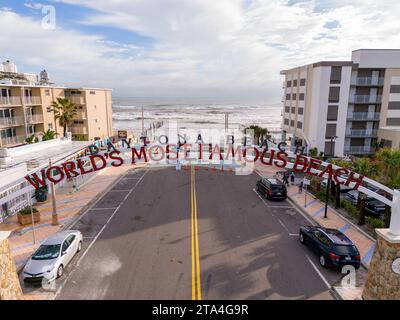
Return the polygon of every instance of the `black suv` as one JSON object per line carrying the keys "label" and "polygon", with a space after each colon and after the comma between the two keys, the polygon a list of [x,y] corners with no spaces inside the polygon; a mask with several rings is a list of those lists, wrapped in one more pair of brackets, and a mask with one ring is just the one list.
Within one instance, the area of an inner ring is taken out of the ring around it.
{"label": "black suv", "polygon": [[263,195],[268,199],[276,199],[285,200],[287,197],[287,191],[286,186],[277,180],[275,179],[267,179],[263,178],[257,182],[256,188],[258,192],[262,195]]}

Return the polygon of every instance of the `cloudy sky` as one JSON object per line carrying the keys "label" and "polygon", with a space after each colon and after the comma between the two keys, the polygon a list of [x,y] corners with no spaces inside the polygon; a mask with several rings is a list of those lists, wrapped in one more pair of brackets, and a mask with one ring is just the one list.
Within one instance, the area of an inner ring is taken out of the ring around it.
{"label": "cloudy sky", "polygon": [[[156,97],[207,97],[243,101],[261,101],[267,103],[279,103],[282,93],[281,88],[283,80],[279,73],[280,70],[320,60],[350,59],[351,50],[362,48],[400,48],[400,25],[399,21],[400,1],[396,0],[297,0],[75,0],[39,1],[0,0],[0,60],[9,59],[17,63],[20,71],[38,72],[45,67],[58,84],[81,86],[109,87],[115,90],[114,95]],[[54,6],[56,20],[48,19],[47,14],[52,12],[50,6]]]}

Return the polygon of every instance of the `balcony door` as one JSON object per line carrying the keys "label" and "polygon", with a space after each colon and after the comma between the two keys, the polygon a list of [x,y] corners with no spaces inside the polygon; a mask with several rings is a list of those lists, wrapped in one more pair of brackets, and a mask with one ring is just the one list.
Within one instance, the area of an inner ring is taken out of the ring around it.
{"label": "balcony door", "polygon": [[0,118],[10,118],[14,117],[14,110],[12,109],[0,109]]}
{"label": "balcony door", "polygon": [[0,130],[0,138],[3,139],[11,138],[16,136],[16,129],[14,128],[6,128],[8,129]]}

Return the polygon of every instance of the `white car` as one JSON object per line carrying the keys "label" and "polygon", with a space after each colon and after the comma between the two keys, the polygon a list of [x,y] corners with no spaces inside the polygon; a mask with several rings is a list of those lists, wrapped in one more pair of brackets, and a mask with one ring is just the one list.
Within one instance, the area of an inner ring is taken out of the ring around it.
{"label": "white car", "polygon": [[72,259],[82,248],[82,235],[80,231],[67,230],[69,231],[63,231],[51,236],[45,240],[31,257],[23,269],[22,278],[25,283],[41,283],[44,277],[49,282],[50,282],[62,276],[64,269]]}

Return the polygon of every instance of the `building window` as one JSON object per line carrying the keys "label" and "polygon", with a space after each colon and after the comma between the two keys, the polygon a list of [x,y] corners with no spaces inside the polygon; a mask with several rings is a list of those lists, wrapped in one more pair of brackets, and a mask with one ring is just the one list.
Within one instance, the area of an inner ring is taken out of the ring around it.
{"label": "building window", "polygon": [[290,107],[288,106],[285,107],[285,112],[288,113],[290,113]]}
{"label": "building window", "polygon": [[295,107],[291,107],[291,113],[295,114],[293,113],[297,112],[295,111]]}
{"label": "building window", "polygon": [[326,127],[326,131],[325,138],[330,139],[332,137],[336,136],[336,129],[337,125],[335,124],[327,124]]}
{"label": "building window", "polygon": [[340,87],[330,87],[329,92],[329,102],[339,102],[340,92]]}
{"label": "building window", "polygon": [[53,130],[53,124],[49,123],[48,125],[48,129],[51,130]]}
{"label": "building window", "polygon": [[297,122],[297,127],[298,129],[302,129],[302,122],[297,121],[299,122]]}
{"label": "building window", "polygon": [[291,81],[287,81],[287,87],[291,87]]}
{"label": "building window", "polygon": [[389,102],[388,107],[389,110],[400,110],[400,102],[391,101],[393,102]]}
{"label": "building window", "polygon": [[294,127],[294,120],[291,120],[290,122],[290,126],[293,127]]}
{"label": "building window", "polygon": [[400,93],[400,85],[391,85],[390,88],[390,93]]}
{"label": "building window", "polygon": [[50,90],[46,89],[45,92],[45,96],[50,96]]}
{"label": "building window", "polygon": [[306,80],[307,79],[302,78],[304,79],[300,79],[300,86],[305,86]]}
{"label": "building window", "polygon": [[302,108],[298,108],[298,115],[303,115],[304,111],[304,109]]}
{"label": "building window", "polygon": [[77,125],[80,124],[84,124],[84,121],[82,120],[74,120],[73,123]]}
{"label": "building window", "polygon": [[325,143],[325,155],[329,156],[333,156],[335,151],[335,142],[328,141],[326,142]]}
{"label": "building window", "polygon": [[327,120],[330,121],[336,121],[338,118],[338,106],[334,105],[329,105],[328,107]]}
{"label": "building window", "polygon": [[290,94],[286,94],[286,100],[290,100],[291,95]]}
{"label": "building window", "polygon": [[400,118],[387,118],[386,125],[391,126],[400,126]]}
{"label": "building window", "polygon": [[289,125],[289,119],[285,118],[284,119],[284,123],[285,125]]}
{"label": "building window", "polygon": [[297,83],[298,81],[297,80],[293,80],[293,87],[297,87]]}
{"label": "building window", "polygon": [[331,68],[331,72],[330,83],[333,84],[339,84],[341,83],[342,67],[340,66],[335,66]]}
{"label": "building window", "polygon": [[97,93],[94,91],[90,91],[90,95],[95,95]]}
{"label": "building window", "polygon": [[300,93],[299,95],[299,99],[300,101],[304,101],[305,96],[304,93]]}
{"label": "building window", "polygon": [[296,94],[292,94],[292,100],[296,100]]}

